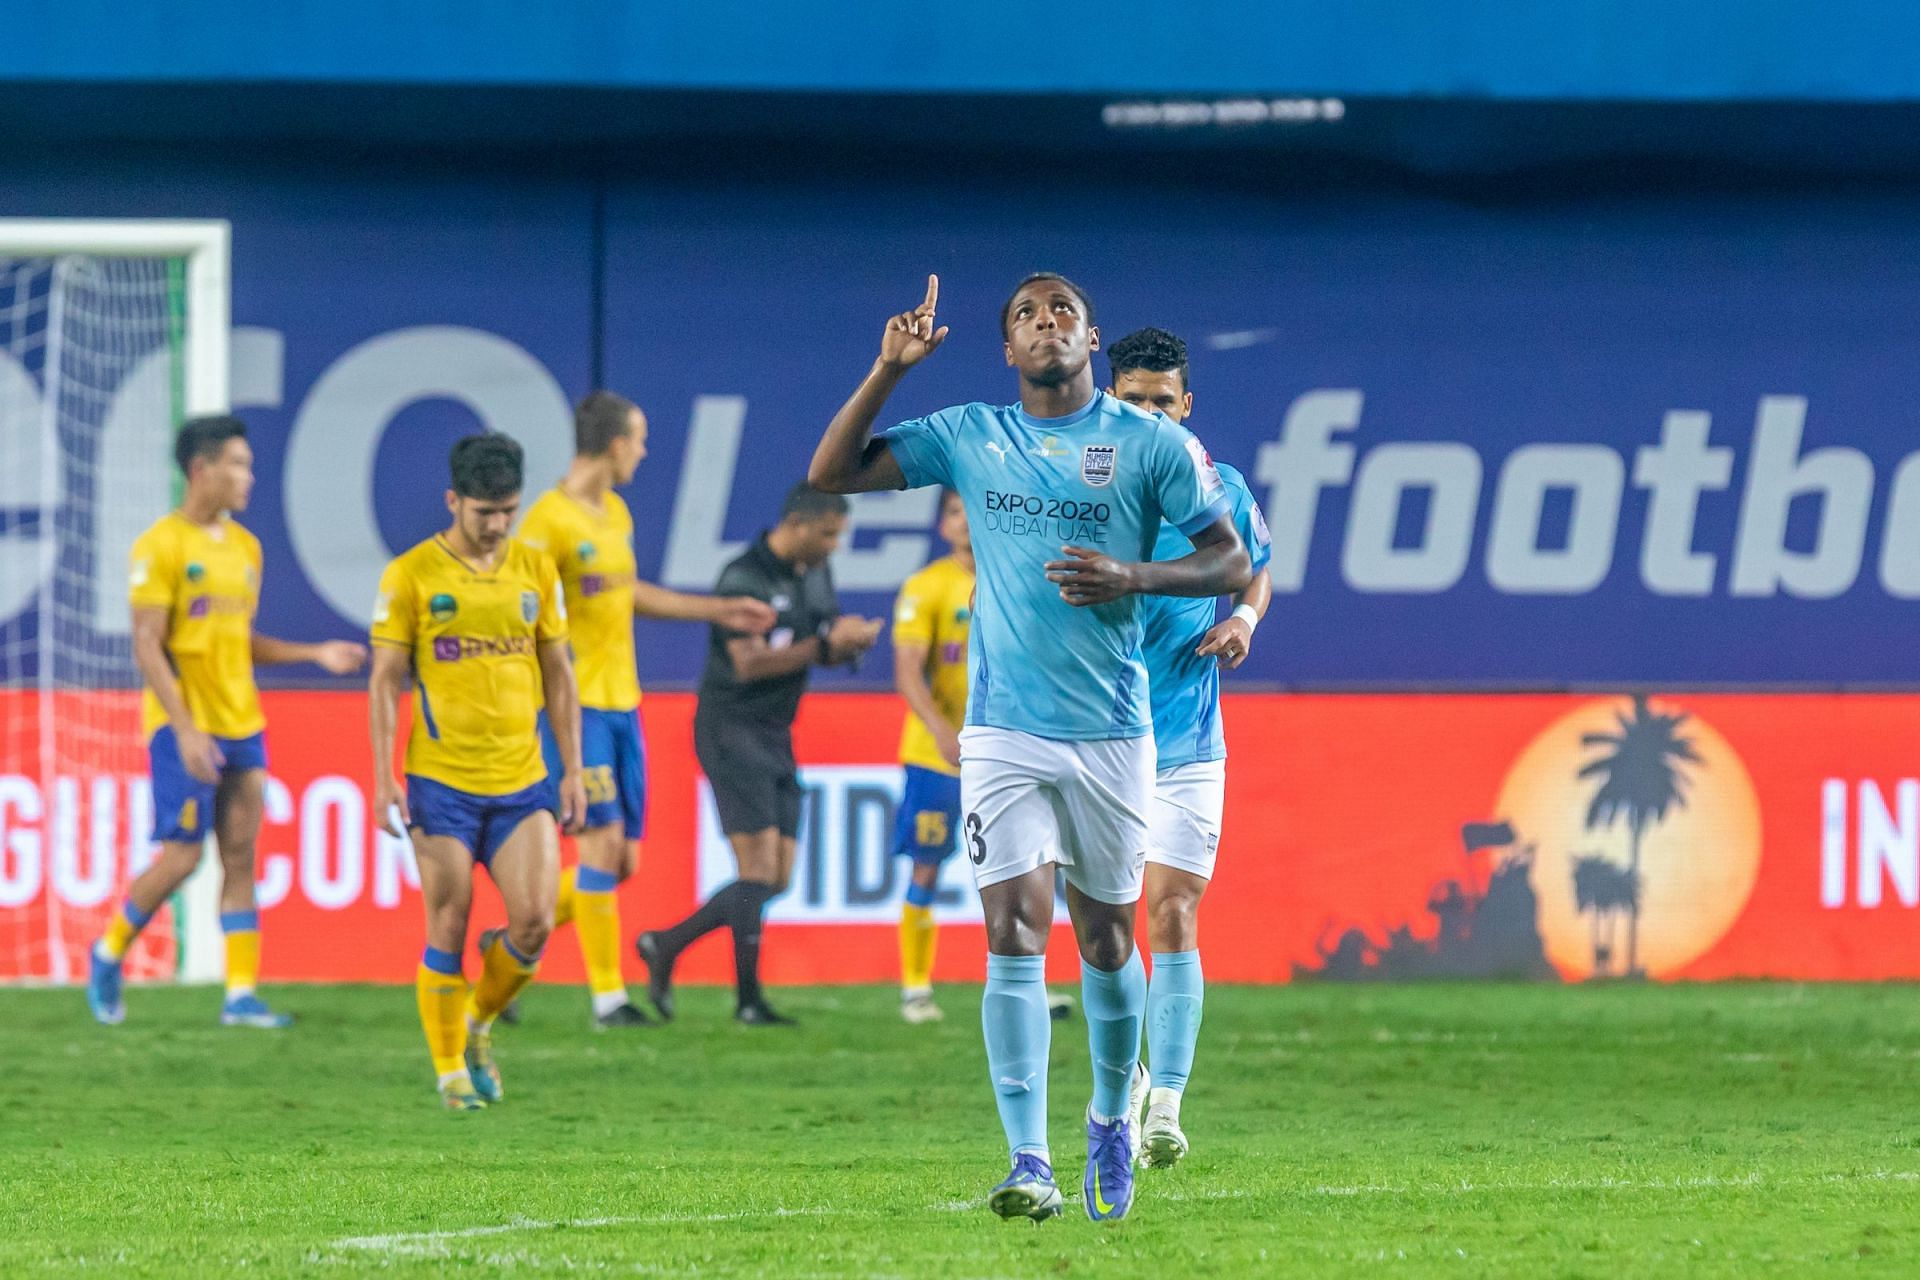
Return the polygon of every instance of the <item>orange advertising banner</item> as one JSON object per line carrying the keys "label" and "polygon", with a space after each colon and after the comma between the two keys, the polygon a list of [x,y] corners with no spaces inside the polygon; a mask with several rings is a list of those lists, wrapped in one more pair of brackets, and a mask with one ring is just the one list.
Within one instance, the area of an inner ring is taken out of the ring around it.
{"label": "orange advertising banner", "polygon": [[[1202,909],[1201,938],[1210,979],[1253,982],[1499,976],[1566,982],[1642,975],[1656,980],[1767,977],[1813,979],[1920,978],[1920,696],[1675,694],[1641,698],[1594,695],[1228,695],[1228,799],[1217,878]],[[362,694],[276,691],[267,695],[271,772],[259,874],[268,980],[409,981],[422,943],[421,906],[409,847],[374,828]],[[770,908],[764,968],[774,983],[885,981],[897,977],[896,918],[908,868],[886,854],[900,782],[892,761],[902,709],[886,695],[815,695],[806,700],[795,736],[808,798],[794,886]],[[0,977],[65,977],[46,968],[49,922],[72,933],[104,913],[146,851],[144,778],[103,774],[42,779],[23,749],[0,761]],[[673,921],[732,872],[691,747],[692,696],[663,693],[643,705],[650,756],[650,824],[639,873],[619,891],[628,932]],[[936,977],[977,981],[984,972],[984,934],[963,858],[947,865],[935,914],[945,922]],[[720,935],[690,951],[681,972],[692,981],[728,980],[731,953]],[[582,980],[577,947],[563,929],[550,947],[542,976],[562,983]],[[499,920],[498,901],[480,873],[474,928]],[[0,694],[8,723],[34,724],[29,694]],[[1058,934],[1049,969],[1061,980],[1076,974],[1069,937]]]}

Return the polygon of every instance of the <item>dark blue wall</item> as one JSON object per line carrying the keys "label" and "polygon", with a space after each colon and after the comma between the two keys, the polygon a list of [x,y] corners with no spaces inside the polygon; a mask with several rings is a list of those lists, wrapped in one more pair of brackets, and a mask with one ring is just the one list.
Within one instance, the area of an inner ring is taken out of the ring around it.
{"label": "dark blue wall", "polygon": [[[1820,191],[1464,201],[1382,192],[1259,195],[1075,173],[1064,183],[1006,166],[911,178],[592,177],[553,167],[489,169],[478,159],[307,163],[126,153],[104,168],[81,156],[10,169],[6,205],[17,213],[231,217],[241,374],[259,373],[264,328],[285,335],[279,405],[254,404],[260,483],[249,519],[269,550],[264,628],[301,637],[359,628],[380,563],[344,552],[366,496],[385,547],[400,548],[437,527],[444,446],[481,419],[546,443],[541,465],[564,454],[564,404],[598,380],[639,398],[654,421],[653,452],[632,490],[642,571],[701,586],[727,542],[751,536],[804,467],[819,429],[869,363],[884,316],[917,300],[927,271],[940,272],[952,341],[899,392],[898,417],[959,400],[1013,398],[994,326],[1003,291],[1026,269],[1061,268],[1090,288],[1109,338],[1148,322],[1181,331],[1193,344],[1196,426],[1215,452],[1253,477],[1281,543],[1282,588],[1245,679],[1312,686],[1915,682],[1912,638],[1920,586],[1920,464],[1898,467],[1920,444],[1914,396],[1920,244],[1910,193]],[[1691,539],[1645,566],[1656,446],[1671,411],[1710,414],[1708,472],[1724,464],[1726,481],[1670,508],[1697,513]],[[929,512],[909,500],[865,510],[848,603],[883,613],[892,582],[928,553]],[[655,684],[693,679],[703,638],[689,627],[642,626],[643,672]],[[288,440],[296,428],[326,468],[288,476]],[[342,445],[357,427],[382,437],[367,466]],[[305,488],[307,538],[290,533],[288,493]],[[1767,438],[1782,456],[1757,464],[1756,425],[1767,397]],[[1816,562],[1778,572],[1781,545]]]}

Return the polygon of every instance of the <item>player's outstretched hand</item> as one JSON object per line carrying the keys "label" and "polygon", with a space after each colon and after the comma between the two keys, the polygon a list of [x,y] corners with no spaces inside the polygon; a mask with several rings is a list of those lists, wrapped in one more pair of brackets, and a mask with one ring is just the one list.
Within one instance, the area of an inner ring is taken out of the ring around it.
{"label": "player's outstretched hand", "polygon": [[1048,562],[1045,567],[1048,580],[1059,585],[1061,600],[1077,607],[1109,603],[1133,593],[1133,566],[1093,549],[1069,545],[1062,548],[1063,553],[1073,559]]}
{"label": "player's outstretched hand", "polygon": [[347,641],[327,641],[316,646],[315,664],[331,674],[345,675],[357,672],[365,665],[368,655],[367,647],[358,643]]}
{"label": "player's outstretched hand", "polygon": [[411,821],[404,786],[396,779],[388,775],[375,780],[374,809],[379,818],[382,829],[391,835],[404,838]]}
{"label": "player's outstretched hand", "polygon": [[559,784],[560,825],[567,834],[577,834],[584,829],[587,810],[587,802],[583,776],[579,771],[563,774]]}
{"label": "player's outstretched hand", "polygon": [[918,363],[945,341],[949,330],[947,326],[934,327],[939,286],[937,275],[929,275],[925,299],[916,309],[891,317],[884,329],[881,350],[881,362],[903,371]]}
{"label": "player's outstretched hand", "polygon": [[1217,656],[1221,669],[1232,670],[1242,664],[1250,652],[1252,630],[1243,618],[1230,616],[1218,623],[1208,631],[1195,652],[1197,656]]}
{"label": "player's outstretched hand", "polygon": [[723,628],[750,634],[764,634],[772,629],[777,620],[777,613],[769,604],[753,597],[741,596],[719,598],[714,621]]}

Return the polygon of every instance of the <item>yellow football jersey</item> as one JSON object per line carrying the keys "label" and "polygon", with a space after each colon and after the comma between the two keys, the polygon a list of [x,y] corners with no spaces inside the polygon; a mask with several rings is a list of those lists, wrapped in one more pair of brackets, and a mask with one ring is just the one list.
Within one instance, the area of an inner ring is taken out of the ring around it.
{"label": "yellow football jersey", "polygon": [[567,613],[554,566],[547,556],[511,538],[496,568],[483,574],[461,559],[440,534],[398,556],[382,574],[370,632],[373,643],[403,649],[412,655],[416,684],[405,770],[471,794],[504,795],[532,785],[546,776],[536,726],[543,690],[537,645],[567,638]]}
{"label": "yellow football jersey", "polygon": [[[204,732],[225,737],[247,737],[266,727],[252,667],[252,621],[258,605],[262,556],[259,540],[228,516],[202,528],[176,510],[159,519],[134,542],[130,559],[130,603],[136,608],[151,607],[169,610],[167,649],[192,720]],[[149,737],[169,719],[150,688],[143,696],[143,737]]]}
{"label": "yellow football jersey", "polygon": [[[951,556],[933,562],[906,580],[897,599],[893,621],[893,643],[923,644],[928,648],[925,670],[936,707],[956,730],[964,724],[968,691],[967,650],[975,576]],[[933,735],[917,715],[909,712],[903,729],[900,747],[900,762],[950,774],[959,773],[940,754]]]}
{"label": "yellow football jersey", "polygon": [[640,702],[633,632],[633,586],[636,580],[632,517],[620,495],[608,492],[603,510],[596,512],[558,487],[540,496],[526,512],[516,537],[552,558],[564,588],[577,676],[583,707],[631,712]]}

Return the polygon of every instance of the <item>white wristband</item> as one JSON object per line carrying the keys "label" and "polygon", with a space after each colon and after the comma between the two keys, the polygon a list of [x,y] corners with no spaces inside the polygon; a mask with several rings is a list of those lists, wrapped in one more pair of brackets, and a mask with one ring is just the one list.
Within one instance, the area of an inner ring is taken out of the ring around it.
{"label": "white wristband", "polygon": [[1234,608],[1230,616],[1245,621],[1250,633],[1256,630],[1260,620],[1259,615],[1253,607],[1243,603]]}

